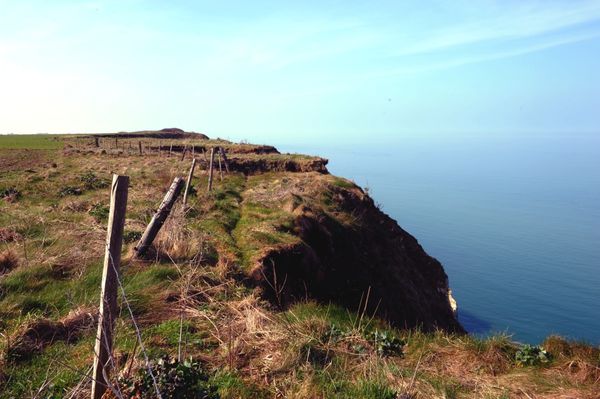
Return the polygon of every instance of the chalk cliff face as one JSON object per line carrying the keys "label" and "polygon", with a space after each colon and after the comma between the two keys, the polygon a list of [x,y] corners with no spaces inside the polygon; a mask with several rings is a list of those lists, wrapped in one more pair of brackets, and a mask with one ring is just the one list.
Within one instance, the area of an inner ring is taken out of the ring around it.
{"label": "chalk cliff face", "polygon": [[366,316],[376,314],[398,327],[418,327],[427,331],[439,329],[456,332],[465,332],[455,317],[451,304],[447,276],[439,262],[424,251],[415,238],[398,226],[395,221],[378,209],[371,198],[358,187],[347,181],[327,175],[299,174],[287,185],[292,187],[284,206],[293,218],[293,232],[299,239],[294,242],[272,248],[262,254],[251,273],[252,279],[261,286],[266,297],[282,306],[307,298],[337,303],[350,308],[362,310],[366,307]]}

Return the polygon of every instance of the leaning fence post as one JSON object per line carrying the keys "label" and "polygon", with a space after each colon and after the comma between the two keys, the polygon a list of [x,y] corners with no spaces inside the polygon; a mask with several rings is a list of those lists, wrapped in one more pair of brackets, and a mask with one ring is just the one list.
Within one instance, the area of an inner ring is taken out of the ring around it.
{"label": "leaning fence post", "polygon": [[223,158],[223,159],[225,166],[226,172],[228,173],[230,172],[228,158],[227,160],[226,154],[223,148],[221,147],[219,147],[219,151]]}
{"label": "leaning fence post", "polygon": [[179,177],[175,177],[170,187],[161,204],[147,227],[135,249],[135,256],[139,258],[139,257],[143,256],[146,251],[150,246],[167,218],[176,200],[183,188],[183,180]]}
{"label": "leaning fence post", "polygon": [[185,188],[184,193],[183,199],[183,203],[184,207],[186,206],[187,202],[187,198],[191,184],[196,163],[196,159],[194,158],[193,158],[191,166]]}
{"label": "leaning fence post", "polygon": [[187,148],[187,145],[184,145],[184,147],[182,153],[181,161],[183,161],[184,160]]}
{"label": "leaning fence post", "polygon": [[223,179],[222,165],[221,158],[221,153],[219,152],[217,153],[218,157],[218,164],[219,168],[220,180],[222,183]]}
{"label": "leaning fence post", "polygon": [[212,191],[213,174],[214,154],[214,148],[211,148],[210,153],[209,171],[208,184],[208,191]]}
{"label": "leaning fence post", "polygon": [[95,353],[93,369],[93,377],[91,399],[97,399],[101,398],[106,389],[107,383],[104,377],[108,372],[107,366],[111,360],[112,352],[114,321],[118,311],[117,304],[118,275],[119,271],[123,238],[123,233],[127,203],[129,176],[113,175],[106,243],[101,290],[101,296],[98,323],[98,327],[95,345]]}

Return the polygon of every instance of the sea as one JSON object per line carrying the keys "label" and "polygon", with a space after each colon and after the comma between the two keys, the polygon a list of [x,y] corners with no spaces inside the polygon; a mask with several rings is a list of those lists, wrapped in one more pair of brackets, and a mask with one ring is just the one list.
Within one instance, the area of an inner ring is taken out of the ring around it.
{"label": "sea", "polygon": [[364,143],[309,144],[303,145],[281,143],[277,148],[286,152],[318,155],[329,159],[328,167],[331,173],[348,178],[365,188],[382,209],[418,240],[427,252],[443,264],[454,296],[458,303],[458,319],[469,332],[481,336],[499,333],[510,334],[515,341],[538,344],[551,333],[596,345],[600,344],[600,134],[496,135],[471,135],[416,136],[398,136],[376,141],[367,134]]}

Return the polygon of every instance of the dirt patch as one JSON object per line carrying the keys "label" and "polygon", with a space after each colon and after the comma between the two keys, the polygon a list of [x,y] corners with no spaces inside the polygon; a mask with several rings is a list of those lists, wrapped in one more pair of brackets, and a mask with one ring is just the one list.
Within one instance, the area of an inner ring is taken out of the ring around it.
{"label": "dirt patch", "polygon": [[50,167],[49,155],[55,151],[43,150],[19,149],[0,149],[0,170],[3,172],[20,171],[37,167]]}

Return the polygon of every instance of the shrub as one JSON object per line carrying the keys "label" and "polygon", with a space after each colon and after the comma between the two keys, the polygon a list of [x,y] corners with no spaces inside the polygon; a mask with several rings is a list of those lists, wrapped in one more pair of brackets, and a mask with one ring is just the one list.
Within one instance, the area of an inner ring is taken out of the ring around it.
{"label": "shrub", "polygon": [[539,346],[525,345],[515,353],[515,358],[516,364],[520,366],[533,366],[548,363],[551,359],[551,355],[545,350]]}
{"label": "shrub", "polygon": [[[181,362],[169,357],[165,356],[150,365],[150,369],[163,399],[219,399],[217,388],[209,382],[209,377],[202,369],[199,363],[191,359]],[[120,382],[123,387],[125,397],[132,397],[155,398],[156,394],[153,379],[147,368],[140,368],[137,375],[131,379],[123,378]]]}

